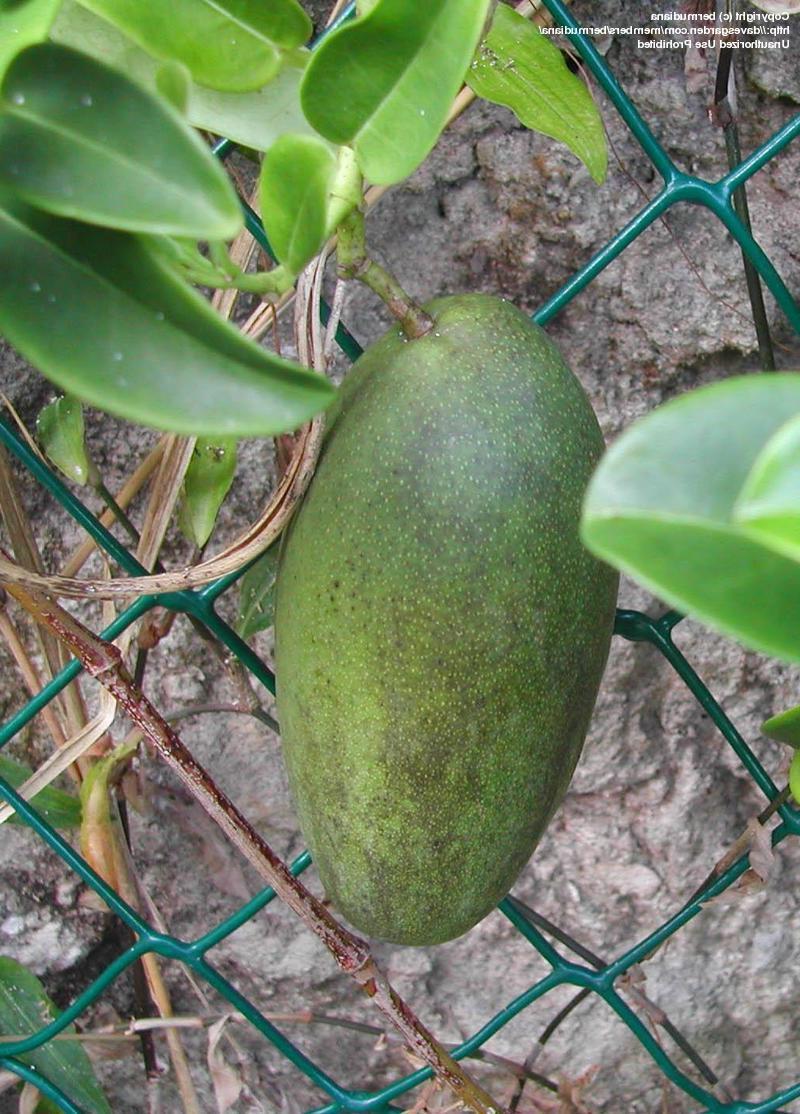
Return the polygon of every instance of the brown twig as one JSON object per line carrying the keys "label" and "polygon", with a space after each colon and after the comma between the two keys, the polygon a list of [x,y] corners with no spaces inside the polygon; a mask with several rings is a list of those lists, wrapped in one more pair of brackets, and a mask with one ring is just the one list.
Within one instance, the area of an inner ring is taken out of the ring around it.
{"label": "brown twig", "polygon": [[367,943],[339,924],[323,903],[308,891],[195,760],[176,733],[145,696],[133,686],[117,647],[107,644],[51,599],[11,584],[9,591],[36,621],[47,627],[81,662],[88,674],[98,680],[124,709],[132,721],[217,824],[260,875],[322,941],[343,971],[350,975],[400,1033],[413,1055],[421,1059],[464,1105],[480,1114],[497,1114],[498,1106],[488,1093],[462,1069],[398,995],[372,957]]}

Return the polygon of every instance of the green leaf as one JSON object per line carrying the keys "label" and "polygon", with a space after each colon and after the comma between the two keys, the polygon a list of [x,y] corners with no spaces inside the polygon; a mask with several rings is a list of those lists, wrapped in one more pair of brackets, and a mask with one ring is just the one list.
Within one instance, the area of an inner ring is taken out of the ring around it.
{"label": "green leaf", "polygon": [[6,0],[0,3],[0,77],[17,53],[29,46],[46,38],[51,24],[59,6],[60,0],[16,0],[10,3]]}
{"label": "green leaf", "polygon": [[796,803],[800,803],[800,750],[792,758],[790,765],[788,781],[791,793]]}
{"label": "green leaf", "polygon": [[273,625],[274,619],[275,591],[280,543],[276,541],[253,562],[240,581],[239,613],[236,626],[237,631],[242,638],[247,639],[259,631],[267,629]]}
{"label": "green leaf", "polygon": [[796,417],[782,426],[766,444],[754,463],[734,508],[734,515],[739,525],[756,540],[796,560],[800,560],[800,418]]}
{"label": "green leaf", "polygon": [[590,484],[584,505],[583,538],[590,549],[646,586],[671,605],[692,614],[755,649],[791,660],[800,660],[800,631],[795,616],[800,613],[800,564],[763,544],[739,524],[736,514],[738,500],[765,445],[786,422],[800,414],[800,375],[793,372],[733,378],[673,400],[634,424],[609,448]]}
{"label": "green leaf", "polygon": [[483,26],[489,0],[429,0],[410,11],[407,0],[380,0],[363,16],[347,24],[326,38],[313,55],[301,86],[302,107],[315,130],[336,144],[352,144],[365,177],[375,184],[393,184],[408,176],[424,159],[437,140],[471,60]]}
{"label": "green leaf", "polygon": [[210,537],[220,507],[231,486],[235,474],[237,451],[236,438],[218,439],[212,440],[198,439],[185,475],[183,497],[178,519],[180,528],[186,537],[201,549]]}
{"label": "green leaf", "polygon": [[[96,1078],[88,1056],[79,1042],[61,1039],[25,1053],[25,1062],[30,1064],[64,1092],[80,1110],[90,1114],[111,1114],[111,1109]],[[47,995],[39,979],[25,967],[9,957],[0,956],[0,1032],[9,1036],[22,1036],[37,1032],[59,1016],[59,1012]],[[69,1035],[75,1035],[74,1025],[68,1025],[62,1032]]]}
{"label": "green leaf", "polygon": [[[79,828],[81,821],[81,808],[80,801],[70,794],[50,785],[39,791],[30,802],[53,827],[61,829]],[[33,775],[33,771],[25,765],[0,754],[0,775],[16,790]],[[15,824],[26,824],[25,820],[15,813],[7,822]]]}
{"label": "green leaf", "polygon": [[312,24],[295,0],[174,0],[167,4],[155,4],[150,0],[81,0],[85,7],[113,23],[155,57],[184,63],[196,82],[215,89],[238,92],[256,89],[271,80],[278,72],[282,61],[282,48],[293,48],[302,45],[311,33]]}
{"label": "green leaf", "polygon": [[466,76],[467,83],[480,96],[487,100],[510,108],[525,126],[565,143],[585,165],[596,182],[604,181],[607,168],[607,148],[602,119],[584,82],[569,69],[561,52],[534,24],[506,5],[500,4],[496,9],[489,34],[481,44]]}
{"label": "green leaf", "polygon": [[[299,86],[304,67],[288,63],[266,87],[248,93],[228,93],[216,91],[189,81],[185,114],[191,124],[257,150],[266,150],[284,132],[312,132],[300,106]],[[82,50],[114,66],[147,88],[156,91],[159,63],[117,28],[72,0],[64,1],[50,33],[55,40]]]}
{"label": "green leaf", "polygon": [[156,69],[155,80],[155,86],[160,95],[172,105],[181,115],[185,115],[188,107],[190,76],[187,68],[178,62],[167,62]]}
{"label": "green leaf", "polygon": [[190,435],[267,435],[293,430],[330,402],[333,390],[324,378],[253,344],[220,317],[202,297],[183,283],[141,238],[50,216],[0,197],[0,329],[27,358],[63,390],[129,420]]}
{"label": "green leaf", "polygon": [[313,31],[313,25],[310,18],[297,0],[271,0],[267,6],[257,0],[235,0],[229,1],[230,10],[237,8],[248,11],[264,23],[265,30],[277,44],[288,50],[306,44]]}
{"label": "green leaf", "polygon": [[766,720],[761,727],[762,733],[767,737],[788,745],[796,749],[800,749],[800,706],[796,706],[786,711],[775,715]]}
{"label": "green leaf", "polygon": [[83,412],[81,404],[78,400],[69,396],[62,396],[44,406],[37,417],[37,435],[42,448],[49,460],[71,480],[81,485],[87,484],[90,473],[90,462],[86,451]]}
{"label": "green leaf", "polygon": [[276,258],[296,275],[325,244],[327,226],[327,201],[336,161],[328,145],[320,139],[301,135],[284,135],[268,150],[263,160],[260,182],[261,212],[267,234]]}
{"label": "green leaf", "polygon": [[95,59],[60,44],[44,43],[30,47],[15,58],[1,87],[4,111],[0,119],[0,181],[39,208],[110,227],[216,239],[235,237],[242,224],[241,211],[232,186],[219,162],[171,106],[149,94],[123,75]]}

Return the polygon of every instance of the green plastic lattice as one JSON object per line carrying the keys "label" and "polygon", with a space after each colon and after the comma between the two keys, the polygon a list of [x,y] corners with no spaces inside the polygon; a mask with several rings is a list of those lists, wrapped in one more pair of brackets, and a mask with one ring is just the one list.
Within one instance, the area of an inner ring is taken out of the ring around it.
{"label": "green plastic lattice", "polygon": [[[64,1112],[84,1114],[65,1094],[24,1061],[26,1053],[45,1044],[81,1014],[117,976],[148,951],[181,962],[216,990],[325,1094],[328,1103],[315,1114],[391,1110],[390,1102],[431,1076],[428,1069],[414,1071],[371,1093],[344,1088],[303,1053],[206,959],[209,951],[273,900],[274,892],[266,888],[207,934],[188,941],[158,931],[121,899],[62,837],[0,777],[0,797],[10,802],[46,843],[90,886],[134,933],[137,941],[102,972],[57,1019],[26,1039],[4,1044],[0,1065],[32,1083]],[[800,1081],[759,1102],[723,1101],[713,1095],[714,1077],[674,1032],[674,1040],[694,1064],[704,1083],[691,1079],[664,1050],[614,986],[619,978],[698,914],[704,901],[728,888],[748,867],[745,855],[657,929],[608,964],[596,959],[509,895],[498,908],[551,967],[549,973],[509,1003],[452,1053],[457,1060],[469,1056],[527,1007],[557,986],[570,985],[600,996],[634,1034],[665,1075],[708,1114],[767,1114],[800,1096]],[[713,183],[680,171],[648,127],[588,38],[582,33],[561,0],[543,0],[664,181],[660,192],[533,316],[540,325],[548,322],[655,220],[680,201],[706,207],[724,224],[761,276],[795,330],[800,334],[800,308],[734,208],[734,192],[800,134],[800,113],[725,176]],[[616,633],[629,640],[650,642],[664,656],[720,731],[769,803],[780,797],[776,785],[672,640],[672,630],[682,617],[673,611],[656,620],[634,610],[617,612]],[[260,659],[215,612],[215,603],[237,577],[227,576],[201,590],[141,597],[102,633],[111,640],[156,605],[191,616],[217,637],[268,690],[274,691],[274,676]],[[147,572],[5,423],[0,422],[0,439],[127,574],[137,576]],[[0,747],[4,746],[81,671],[75,660],[0,730]],[[777,809],[780,822],[771,835],[774,844],[800,832],[800,812],[784,802]],[[343,326],[337,337],[348,357],[356,358],[359,347]],[[263,230],[253,212],[245,210],[250,231],[266,246]],[[301,873],[311,861],[305,852],[292,863],[292,872]],[[232,146],[221,140],[216,151],[223,158]],[[578,956],[572,960],[547,937]]]}

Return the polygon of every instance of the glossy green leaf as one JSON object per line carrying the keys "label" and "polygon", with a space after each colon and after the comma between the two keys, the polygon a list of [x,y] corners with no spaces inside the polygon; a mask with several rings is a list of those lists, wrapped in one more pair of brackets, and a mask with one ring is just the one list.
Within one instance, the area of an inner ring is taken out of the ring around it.
{"label": "glossy green leaf", "polygon": [[[79,1042],[61,1039],[25,1053],[25,1062],[33,1066],[66,1094],[80,1110],[88,1114],[111,1114],[111,1109],[95,1076],[89,1057]],[[47,995],[39,979],[26,968],[10,957],[0,956],[0,1033],[10,1036],[22,1036],[37,1032],[58,1017],[59,1012]],[[75,1034],[75,1027],[69,1024],[62,1032],[66,1034]]]}
{"label": "glossy green leaf", "polygon": [[215,239],[235,237],[242,224],[241,211],[232,186],[219,162],[174,109],[107,65],[61,44],[43,43],[28,48],[14,60],[1,87],[4,111],[0,117],[0,181],[36,206],[55,213],[111,227]]}
{"label": "glossy green leaf", "polygon": [[216,89],[237,92],[256,89],[272,79],[279,71],[283,58],[281,49],[301,46],[311,33],[312,24],[295,0],[177,0],[157,5],[150,0],[81,0],[85,7],[111,22],[155,57],[184,63],[197,83]]}
{"label": "glossy green leaf", "polygon": [[565,143],[584,164],[597,183],[604,181],[607,168],[607,147],[602,119],[584,82],[569,69],[561,52],[533,23],[506,5],[500,4],[496,9],[489,33],[480,46],[466,76],[467,83],[481,98],[510,108],[525,126]]}
{"label": "glossy green leaf", "polygon": [[0,77],[4,73],[12,59],[25,48],[46,38],[51,24],[58,9],[60,0],[15,0],[11,2],[4,0],[0,5]]}
{"label": "glossy green leaf", "polygon": [[[72,829],[80,827],[81,819],[81,808],[80,801],[70,794],[51,785],[44,788],[33,797],[30,802],[53,827],[61,829]],[[29,767],[4,755],[0,755],[0,775],[16,790],[34,773]],[[26,824],[23,819],[15,813],[7,822],[14,824]]]}
{"label": "glossy green leaf", "polygon": [[78,400],[69,396],[61,396],[44,406],[37,417],[37,435],[42,448],[49,460],[71,480],[81,485],[87,483],[90,473],[90,463],[86,450],[83,411],[81,404]]}
{"label": "glossy green leaf", "polygon": [[765,736],[788,745],[796,749],[800,749],[800,706],[796,706],[784,712],[773,716],[762,723],[761,730]]}
{"label": "glossy green leaf", "polygon": [[336,144],[352,144],[365,177],[375,184],[392,184],[408,176],[424,159],[437,140],[474,53],[484,22],[489,0],[429,0],[410,11],[407,0],[380,0],[364,16],[344,25],[321,43],[308,65],[300,93],[304,110],[315,130]]}
{"label": "glossy green leaf", "polygon": [[236,628],[241,637],[246,639],[258,632],[270,628],[274,622],[275,591],[280,543],[275,541],[250,567],[240,581],[239,613]]}
{"label": "glossy green leaf", "polygon": [[755,539],[795,559],[800,561],[800,416],[785,423],[766,444],[756,460],[734,508],[734,515],[739,525]]}
{"label": "glossy green leaf", "polygon": [[264,155],[260,180],[261,212],[268,238],[277,259],[296,275],[323,246],[326,238],[328,194],[335,169],[336,161],[328,145],[319,139],[301,135],[284,135]]}
{"label": "glossy green leaf", "polygon": [[158,67],[155,76],[155,86],[160,95],[165,99],[181,114],[185,115],[188,107],[190,78],[188,69],[180,63],[174,62],[167,62]]}
{"label": "glossy green leaf", "polygon": [[222,319],[202,297],[181,281],[141,238],[51,216],[0,198],[0,330],[37,367],[65,391],[131,421],[192,435],[268,435],[295,429],[328,403],[334,391],[324,378],[260,348]]}
{"label": "glossy green leaf", "polygon": [[[284,132],[313,132],[301,109],[299,91],[303,68],[299,63],[306,55],[294,51],[292,63],[284,65],[277,77],[264,87],[248,93],[229,93],[213,90],[189,80],[185,113],[190,124],[257,150],[265,150]],[[145,87],[156,91],[160,66],[156,60],[113,25],[71,0],[64,0],[51,30],[51,38],[82,50],[116,67]]]}
{"label": "glossy green leaf", "polygon": [[236,468],[237,442],[235,438],[219,439],[214,440],[198,439],[184,480],[183,496],[178,518],[180,528],[186,537],[198,547],[204,546],[212,532],[219,509],[232,484]]}
{"label": "glossy green leaf", "polygon": [[687,394],[662,406],[633,425],[609,448],[590,484],[584,505],[583,538],[590,549],[646,586],[671,605],[693,615],[755,649],[793,660],[800,660],[800,628],[794,618],[800,611],[800,564],[756,540],[736,519],[737,503],[763,448],[786,422],[800,414],[800,375],[791,372],[733,378]]}
{"label": "glossy green leaf", "polygon": [[790,790],[795,802],[800,803],[800,750],[792,758],[790,765],[788,781]]}

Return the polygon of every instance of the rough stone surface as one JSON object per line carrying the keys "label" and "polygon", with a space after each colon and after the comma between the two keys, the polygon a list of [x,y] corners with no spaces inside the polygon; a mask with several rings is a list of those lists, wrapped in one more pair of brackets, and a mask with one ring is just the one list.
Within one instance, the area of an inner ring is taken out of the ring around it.
{"label": "rough stone surface", "polygon": [[[513,892],[603,959],[617,955],[672,917],[765,801],[720,733],[667,663],[651,647],[615,641],[589,739],[571,791]],[[501,293],[532,312],[627,222],[659,185],[652,168],[614,111],[598,94],[613,145],[608,181],[598,188],[570,154],[548,139],[523,131],[508,111],[476,104],[454,125],[410,183],[389,193],[368,220],[371,246],[420,300],[461,289]],[[699,384],[758,366],[739,251],[708,213],[684,205],[642,236],[547,326],[588,390],[608,438],[662,401]],[[638,988],[662,1009],[716,1072],[731,1097],[755,1101],[796,1082],[799,848],[782,843],[767,887],[728,903],[712,904],[641,967]],[[397,1041],[311,1019],[307,1011],[381,1027],[381,1019],[288,910],[274,903],[211,950],[208,960],[326,1072],[345,1085],[369,1089],[411,1066]],[[23,829],[3,830],[0,948],[37,970],[60,1006],[72,1000],[125,944],[110,919],[87,904],[84,887]],[[260,885],[158,761],[146,760],[150,812],[132,819],[135,859],[149,893],[174,933],[189,939],[215,926]],[[455,1041],[479,1027],[548,970],[538,954],[495,912],[461,940],[426,951],[377,945],[374,951],[399,990],[443,1040]],[[555,1081],[598,1069],[581,1097],[588,1110],[613,1114],[689,1113],[704,1107],[664,1081],[652,1058],[602,1001],[589,998],[574,1011],[539,1055],[535,1068]],[[713,85],[712,60],[694,59],[689,85],[681,52],[639,51],[621,36],[607,43],[609,61],[673,158],[690,171],[714,179],[725,172],[724,143],[705,114]],[[188,719],[180,729],[192,749],[280,854],[292,857],[301,847],[276,738],[244,715],[217,714]],[[798,702],[798,674],[684,622],[675,639],[776,782],[785,780],[787,754],[758,735],[763,717]],[[792,290],[800,287],[800,225],[796,219],[800,150],[796,143],[761,171],[748,186],[755,233]],[[146,691],[162,709],[233,698],[217,661],[184,620],[153,653]],[[795,51],[753,56],[739,73],[742,148],[749,152],[789,119],[800,96]],[[240,1099],[232,1110],[296,1111],[324,1103],[326,1097],[251,1028],[234,1026],[252,1101]],[[220,540],[229,539],[263,502],[271,474],[267,450],[247,444],[235,489],[220,523]],[[490,1052],[522,1062],[571,992],[562,987],[534,1003],[488,1043]],[[113,488],[143,452],[143,435],[97,416],[89,423],[92,449]],[[47,562],[54,568],[78,539],[78,530],[28,482],[24,493]],[[145,1110],[141,1062],[134,1051],[100,1067],[117,1114]],[[2,365],[2,387],[29,423],[51,390],[7,348]],[[349,293],[344,316],[364,343],[388,324],[373,299],[361,290]],[[124,974],[81,1022],[87,1027],[135,1012],[131,978]],[[219,1014],[230,1009],[212,991],[206,1008],[173,963],[165,968],[178,1012]],[[797,366],[798,341],[767,297],[780,366]],[[187,1039],[204,1111],[215,1111],[202,1037]],[[594,22],[631,22],[620,1],[579,2],[573,10]],[[508,1071],[487,1063],[477,1069],[501,1102],[514,1090]],[[10,714],[25,698],[4,650],[4,713]],[[14,744],[14,753],[44,754],[44,733],[39,726]],[[623,585],[622,603],[656,612],[659,605],[631,584]],[[699,1074],[660,1028],[666,1054],[696,1083]],[[163,1083],[163,1110],[180,1109],[170,1076]],[[535,1110],[546,1095],[530,1084],[520,1109]],[[175,541],[165,558],[178,563],[187,552]],[[269,637],[258,636],[257,649],[269,657]],[[15,1108],[6,1094],[0,1112]]]}

